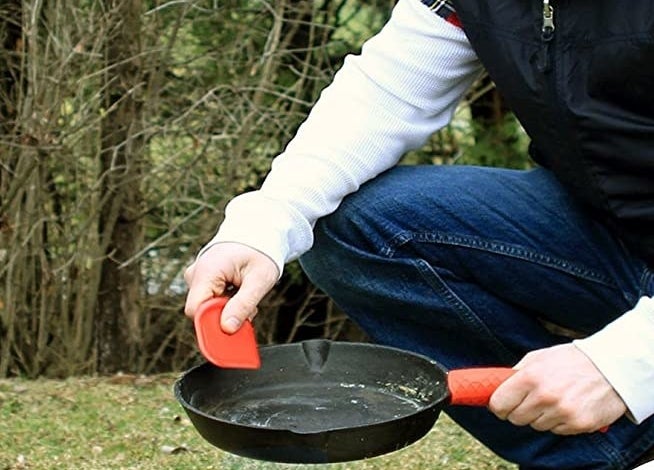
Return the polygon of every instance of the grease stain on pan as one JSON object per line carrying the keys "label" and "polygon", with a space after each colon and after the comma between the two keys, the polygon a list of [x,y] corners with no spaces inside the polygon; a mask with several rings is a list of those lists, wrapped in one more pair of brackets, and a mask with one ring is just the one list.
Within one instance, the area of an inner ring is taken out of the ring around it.
{"label": "grease stain on pan", "polygon": [[370,425],[395,419],[412,414],[425,407],[425,402],[405,390],[392,390],[342,382],[336,383],[320,383],[313,386],[307,385],[299,387],[273,387],[247,391],[236,399],[218,401],[213,404],[205,403],[202,407],[203,411],[220,419],[237,425],[259,427],[269,429],[289,430],[301,433],[314,433],[337,429]]}

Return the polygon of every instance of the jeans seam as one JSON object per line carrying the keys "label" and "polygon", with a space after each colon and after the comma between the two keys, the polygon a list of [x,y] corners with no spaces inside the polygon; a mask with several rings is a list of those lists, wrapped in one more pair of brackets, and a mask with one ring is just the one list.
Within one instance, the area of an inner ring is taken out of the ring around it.
{"label": "jeans seam", "polygon": [[614,288],[620,287],[609,278],[598,273],[586,267],[581,266],[564,259],[539,253],[523,246],[497,241],[491,241],[477,237],[437,232],[422,233],[405,231],[397,234],[391,239],[382,251],[385,256],[393,257],[398,248],[410,242],[427,243],[436,243],[440,244],[480,250],[499,255],[506,256],[538,264],[551,268],[557,269],[573,276]]}
{"label": "jeans seam", "polygon": [[[507,364],[516,362],[519,358],[501,342],[478,316],[447,285],[426,260],[418,258],[410,258],[409,261],[417,270],[426,283],[451,305],[455,312],[459,313],[461,319],[473,329],[491,339],[497,348],[496,351],[500,357],[504,358]],[[338,237],[334,236],[327,224],[324,224],[323,229],[326,234],[330,234],[332,241],[351,250],[356,250],[353,246],[344,244]],[[379,250],[378,255],[390,259],[394,258],[395,251],[387,246]],[[368,253],[362,250],[362,254],[367,255]],[[437,279],[438,283],[433,282],[433,278]],[[410,240],[410,237],[405,240]]]}
{"label": "jeans seam", "polygon": [[[517,355],[512,352],[500,341],[486,325],[447,284],[433,269],[429,263],[425,260],[419,258],[410,260],[427,284],[433,288],[439,296],[447,302],[459,316],[465,324],[484,337],[491,339],[495,350],[504,360],[508,365],[518,360]],[[435,278],[438,282],[433,282]]]}
{"label": "jeans seam", "polygon": [[630,461],[630,465],[635,461],[643,456],[644,453],[651,449],[654,437],[654,428],[650,428],[649,432],[642,435],[633,443],[629,453],[626,459],[622,457],[621,461],[623,462],[626,460]]}
{"label": "jeans seam", "polygon": [[618,465],[622,468],[625,464],[624,460],[614,446],[608,443],[604,436],[597,433],[593,433],[589,435],[589,439],[593,442],[595,446],[601,450],[610,462],[608,463],[613,466]]}

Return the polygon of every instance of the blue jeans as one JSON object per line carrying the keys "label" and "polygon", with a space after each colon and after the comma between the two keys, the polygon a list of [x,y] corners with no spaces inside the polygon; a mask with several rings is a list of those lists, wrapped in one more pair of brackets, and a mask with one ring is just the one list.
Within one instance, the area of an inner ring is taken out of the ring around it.
{"label": "blue jeans", "polygon": [[[621,243],[580,209],[546,169],[522,171],[464,166],[401,166],[382,174],[345,199],[335,213],[320,220],[315,227],[315,246],[299,260],[310,279],[333,299],[376,342],[422,353],[450,368],[486,365],[513,365],[529,351],[571,341],[564,335],[559,335],[544,327],[544,320],[587,336],[633,307],[641,295],[654,295],[654,275],[644,262],[629,253]],[[606,432],[566,437],[516,426],[498,419],[484,408],[450,406],[445,410],[453,419],[498,455],[527,469],[625,469],[654,443],[654,418],[638,426],[623,417]]]}

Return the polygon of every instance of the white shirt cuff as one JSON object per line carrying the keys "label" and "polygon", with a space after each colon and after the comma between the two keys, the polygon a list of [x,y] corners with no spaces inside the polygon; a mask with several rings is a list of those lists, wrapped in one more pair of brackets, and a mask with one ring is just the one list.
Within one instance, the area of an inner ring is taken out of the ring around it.
{"label": "white shirt cuff", "polygon": [[624,401],[634,421],[639,424],[654,413],[654,364],[654,298],[642,297],[634,308],[598,332],[587,338],[573,341],[575,345],[590,358]]}
{"label": "white shirt cuff", "polygon": [[281,278],[285,263],[297,258],[310,247],[313,241],[312,227],[291,206],[265,197],[261,191],[253,191],[239,196],[231,200],[225,209],[225,219],[214,237],[200,250],[198,257],[217,243],[234,242],[248,246],[268,256],[277,266]]}

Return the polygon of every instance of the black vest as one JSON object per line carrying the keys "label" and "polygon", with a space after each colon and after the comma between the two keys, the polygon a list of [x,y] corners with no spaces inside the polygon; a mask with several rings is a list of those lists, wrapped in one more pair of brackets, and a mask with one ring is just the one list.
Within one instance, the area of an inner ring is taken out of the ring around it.
{"label": "black vest", "polygon": [[530,153],[535,161],[553,171],[572,193],[604,223],[608,224],[634,252],[654,267],[654,0],[452,0],[467,37],[501,93],[524,127],[531,139]]}

